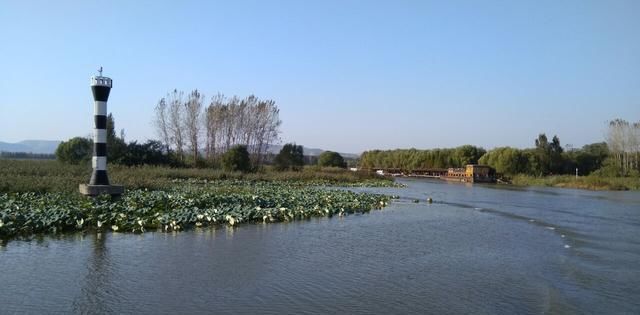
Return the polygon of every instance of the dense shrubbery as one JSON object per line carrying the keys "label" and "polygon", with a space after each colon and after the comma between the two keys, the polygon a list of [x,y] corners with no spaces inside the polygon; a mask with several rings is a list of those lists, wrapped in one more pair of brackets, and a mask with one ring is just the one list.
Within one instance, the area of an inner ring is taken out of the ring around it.
{"label": "dense shrubbery", "polygon": [[251,170],[251,163],[248,151],[246,145],[236,145],[223,154],[221,162],[224,170],[230,172],[247,172]]}
{"label": "dense shrubbery", "polygon": [[128,144],[124,156],[120,159],[119,163],[127,166],[142,165],[171,165],[176,166],[180,164],[176,161],[178,160],[172,159],[170,155],[163,152],[164,147],[163,144],[157,141],[150,140],[143,144],[139,144],[135,141]]}
{"label": "dense shrubbery", "polygon": [[88,161],[90,160],[92,155],[93,143],[90,139],[80,137],[76,137],[65,141],[61,142],[58,146],[55,153],[57,160],[64,163],[77,164]]}
{"label": "dense shrubbery", "polygon": [[279,171],[290,170],[297,171],[302,169],[304,165],[304,160],[303,147],[294,143],[288,143],[283,146],[279,153],[274,160],[274,168]]}
{"label": "dense shrubbery", "polygon": [[331,151],[326,151],[322,153],[321,153],[319,157],[318,158],[318,165],[321,167],[334,167],[345,168],[346,164],[343,158],[339,153]]}

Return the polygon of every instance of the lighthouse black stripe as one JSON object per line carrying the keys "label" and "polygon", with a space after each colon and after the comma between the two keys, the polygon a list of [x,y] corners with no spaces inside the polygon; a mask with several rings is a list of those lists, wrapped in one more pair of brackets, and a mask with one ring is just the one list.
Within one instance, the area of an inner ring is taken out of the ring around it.
{"label": "lighthouse black stripe", "polygon": [[108,156],[107,155],[107,144],[105,143],[94,143],[94,149],[93,156],[100,157]]}
{"label": "lighthouse black stripe", "polygon": [[95,102],[96,101],[100,101],[107,102],[111,88],[106,86],[91,86]]}
{"label": "lighthouse black stripe", "polygon": [[94,170],[90,181],[90,185],[109,185],[109,182],[106,170]]}
{"label": "lighthouse black stripe", "polygon": [[95,124],[95,128],[98,129],[107,129],[107,116],[103,115],[95,115],[94,118]]}

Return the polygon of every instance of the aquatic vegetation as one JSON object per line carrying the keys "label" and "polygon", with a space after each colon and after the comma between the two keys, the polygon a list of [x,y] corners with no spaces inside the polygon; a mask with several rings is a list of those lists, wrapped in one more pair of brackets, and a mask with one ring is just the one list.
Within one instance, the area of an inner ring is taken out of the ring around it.
{"label": "aquatic vegetation", "polygon": [[187,228],[212,226],[224,224],[232,226],[244,223],[260,223],[283,222],[366,212],[384,207],[390,199],[386,196],[310,186],[297,183],[232,180],[228,181],[178,181],[168,189],[151,191],[140,189],[127,191],[120,199],[114,200],[107,196],[91,199],[78,194],[60,193],[0,193],[0,239],[43,233],[56,233],[67,231],[110,230],[114,232],[177,231]]}

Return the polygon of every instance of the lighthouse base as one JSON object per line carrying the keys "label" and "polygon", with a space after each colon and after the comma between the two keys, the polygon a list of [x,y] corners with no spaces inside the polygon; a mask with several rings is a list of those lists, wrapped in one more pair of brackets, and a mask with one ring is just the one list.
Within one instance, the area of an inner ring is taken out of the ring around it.
{"label": "lighthouse base", "polygon": [[96,185],[80,184],[79,189],[80,193],[86,196],[94,197],[99,195],[106,194],[113,196],[121,196],[124,192],[124,186],[120,185]]}

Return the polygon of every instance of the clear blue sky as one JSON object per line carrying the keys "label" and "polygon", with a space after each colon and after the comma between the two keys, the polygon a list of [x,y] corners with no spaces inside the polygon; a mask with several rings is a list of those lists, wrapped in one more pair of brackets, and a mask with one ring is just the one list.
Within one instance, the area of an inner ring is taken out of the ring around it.
{"label": "clear blue sky", "polygon": [[91,134],[93,109],[88,79],[100,65],[114,81],[108,109],[115,115],[117,129],[125,128],[128,140],[144,140],[156,137],[150,123],[155,103],[173,88],[187,91],[197,88],[208,97],[216,93],[274,99],[281,110],[283,141],[345,152],[360,152],[367,149],[452,147],[468,143],[490,148],[501,146],[530,147],[538,133],[558,134],[563,144],[581,145],[603,140],[606,121],[618,117],[632,121],[640,121],[640,1],[322,1],[0,1],[0,141],[13,142],[26,139],[62,140]]}

